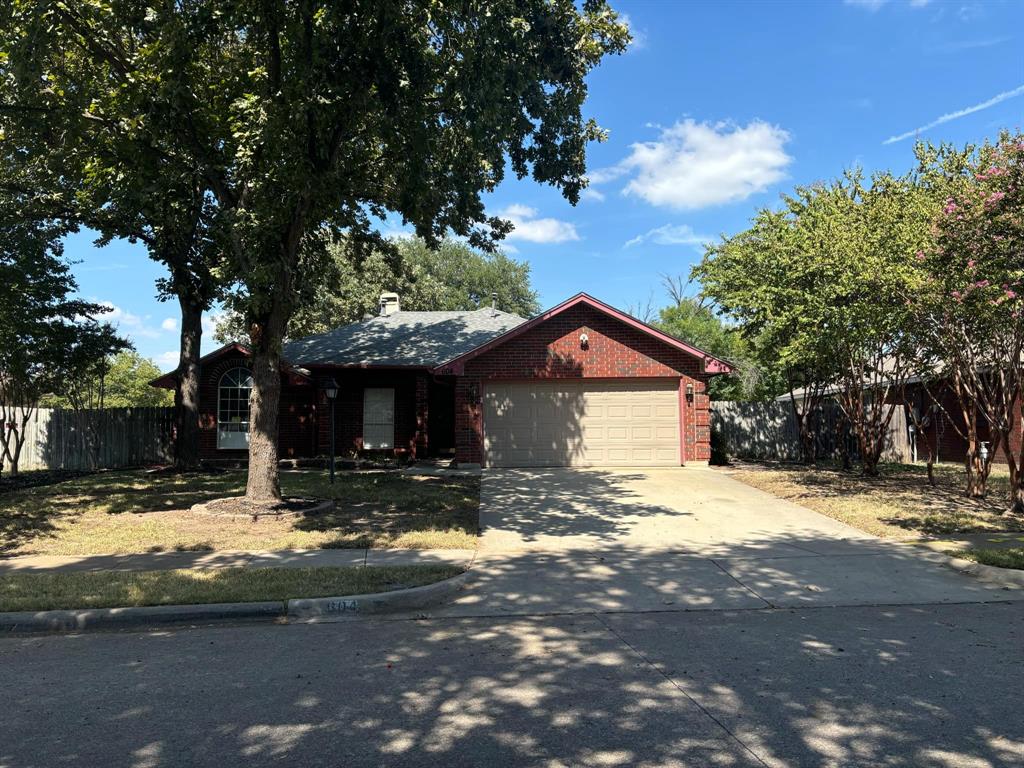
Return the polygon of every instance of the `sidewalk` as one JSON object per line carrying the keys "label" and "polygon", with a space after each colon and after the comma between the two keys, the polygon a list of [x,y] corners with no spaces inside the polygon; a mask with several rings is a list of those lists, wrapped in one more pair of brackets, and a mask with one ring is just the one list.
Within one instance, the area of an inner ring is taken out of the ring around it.
{"label": "sidewalk", "polygon": [[234,567],[269,567],[292,568],[317,567],[434,565],[446,564],[470,567],[476,554],[476,550],[323,549],[319,550],[241,551],[199,551],[146,553],[123,555],[52,556],[47,555],[0,558],[0,573],[118,571],[140,571],[186,569],[210,569]]}

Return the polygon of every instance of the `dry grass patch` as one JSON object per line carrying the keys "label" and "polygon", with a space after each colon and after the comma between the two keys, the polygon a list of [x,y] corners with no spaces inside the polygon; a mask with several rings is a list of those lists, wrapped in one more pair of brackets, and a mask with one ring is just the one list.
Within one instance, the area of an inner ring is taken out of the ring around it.
{"label": "dry grass patch", "polygon": [[924,467],[909,465],[882,465],[879,478],[868,478],[827,466],[814,468],[780,464],[757,465],[741,464],[735,468],[734,477],[748,484],[883,538],[912,539],[928,536],[975,532],[1024,531],[1024,519],[1007,513],[1008,477],[995,471],[990,479],[989,496],[986,500],[969,500],[964,494],[963,468],[956,465],[936,466],[937,487],[929,485]]}
{"label": "dry grass patch", "polygon": [[301,598],[340,596],[383,592],[424,585],[457,575],[462,568],[430,565],[393,567],[241,568],[201,570],[190,569],[130,572],[19,573],[0,576],[0,611],[35,611],[44,610],[273,601]]}
{"label": "dry grass patch", "polygon": [[103,472],[58,483],[0,494],[0,554],[78,555],[210,550],[265,550],[375,547],[471,549],[476,547],[479,505],[479,477],[422,477],[389,472],[350,472],[339,474],[333,487],[322,472],[282,472],[284,494],[337,499],[333,513],[303,518],[252,520],[210,517],[187,511],[195,503],[244,492],[245,472],[202,473],[181,475],[138,471]]}

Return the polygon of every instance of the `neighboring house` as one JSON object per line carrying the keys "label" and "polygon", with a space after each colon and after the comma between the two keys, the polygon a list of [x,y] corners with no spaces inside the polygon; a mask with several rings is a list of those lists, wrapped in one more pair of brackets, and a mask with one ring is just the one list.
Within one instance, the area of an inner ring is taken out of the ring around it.
{"label": "neighboring house", "polygon": [[[959,402],[948,380],[944,378],[913,376],[906,380],[904,392],[890,391],[888,402],[895,402],[903,411],[903,418],[897,421],[911,433],[905,439],[912,441],[913,455],[917,460],[924,460],[932,449],[936,461],[961,462],[965,460],[968,452],[965,423]],[[978,440],[992,446],[992,433],[986,418],[978,413]],[[1011,451],[1019,452],[1024,424],[1021,419],[1016,419],[1010,437]],[[822,393],[827,400],[835,400],[839,392],[839,386],[831,386]],[[777,403],[790,404],[789,393],[776,398]],[[802,402],[805,395],[802,389],[794,393],[798,402]],[[922,430],[918,430],[915,424],[921,424]],[[1005,452],[1005,446],[1001,446],[1000,452]]]}
{"label": "neighboring house", "polygon": [[[285,343],[283,351],[279,449],[282,458],[322,456],[329,452],[329,406],[322,387],[326,379],[338,382],[335,410],[336,451],[339,455],[383,450],[403,457],[452,456],[460,463],[493,466],[677,465],[710,459],[709,398],[704,394],[709,376],[731,372],[731,365],[582,293],[529,320],[490,308],[461,312],[402,312],[396,294],[383,294],[380,315],[324,333]],[[231,344],[201,358],[201,455],[205,460],[245,459],[249,425],[249,351],[241,344]],[[174,387],[173,372],[153,381],[154,386]]]}

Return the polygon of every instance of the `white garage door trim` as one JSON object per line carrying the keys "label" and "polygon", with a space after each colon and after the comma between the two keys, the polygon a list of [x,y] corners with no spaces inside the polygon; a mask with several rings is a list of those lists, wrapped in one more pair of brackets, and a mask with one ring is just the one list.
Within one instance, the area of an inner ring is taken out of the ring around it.
{"label": "white garage door trim", "polygon": [[679,379],[576,379],[572,380],[490,381],[484,384],[483,407],[484,460],[488,467],[572,466],[679,466],[681,462]]}

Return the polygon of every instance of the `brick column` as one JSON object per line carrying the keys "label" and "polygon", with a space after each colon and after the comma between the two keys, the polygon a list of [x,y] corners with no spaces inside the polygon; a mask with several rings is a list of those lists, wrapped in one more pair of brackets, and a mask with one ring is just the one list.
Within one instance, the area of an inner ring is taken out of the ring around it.
{"label": "brick column", "polygon": [[707,383],[699,380],[695,385],[694,407],[695,427],[695,460],[702,462],[709,462],[711,457],[710,434],[710,398],[705,392]]}
{"label": "brick column", "polygon": [[455,427],[456,463],[481,464],[483,460],[482,383],[479,378],[463,376],[456,381],[455,402]]}
{"label": "brick column", "polygon": [[412,449],[413,459],[426,456],[428,449],[429,379],[425,374],[417,374],[415,382],[415,431]]}

